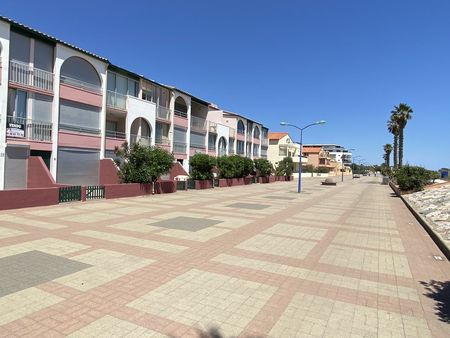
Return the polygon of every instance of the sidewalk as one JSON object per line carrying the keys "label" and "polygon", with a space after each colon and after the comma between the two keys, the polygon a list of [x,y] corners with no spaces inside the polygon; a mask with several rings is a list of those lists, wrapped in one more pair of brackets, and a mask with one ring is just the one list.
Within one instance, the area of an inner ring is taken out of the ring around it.
{"label": "sidewalk", "polygon": [[450,263],[434,257],[443,255],[399,199],[391,196],[390,187],[378,185],[378,178],[368,177],[346,181],[334,187],[320,185],[321,177],[303,180],[303,193],[296,194],[297,182],[284,182],[171,194],[34,208],[0,212],[0,336],[54,336],[199,337],[199,332],[217,328],[223,336],[294,337],[378,337],[445,337],[450,331],[450,315],[444,301],[450,291]]}

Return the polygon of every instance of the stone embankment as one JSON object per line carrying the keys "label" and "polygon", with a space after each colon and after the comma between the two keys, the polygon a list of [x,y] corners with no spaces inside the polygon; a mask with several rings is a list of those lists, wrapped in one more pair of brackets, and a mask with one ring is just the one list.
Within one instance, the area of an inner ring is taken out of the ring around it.
{"label": "stone embankment", "polygon": [[450,245],[450,183],[439,188],[426,190],[414,193],[408,195],[404,195],[404,198],[408,200],[420,214],[426,219],[430,226],[432,226],[434,231],[438,233],[446,243],[448,248]]}

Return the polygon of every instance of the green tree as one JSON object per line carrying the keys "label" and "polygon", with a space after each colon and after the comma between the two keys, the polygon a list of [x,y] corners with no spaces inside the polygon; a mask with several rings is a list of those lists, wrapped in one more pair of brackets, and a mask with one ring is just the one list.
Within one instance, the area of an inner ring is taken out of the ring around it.
{"label": "green tree", "polygon": [[384,158],[386,167],[390,168],[390,155],[392,151],[392,145],[390,144],[386,144],[383,146],[384,152]]}
{"label": "green tree", "polygon": [[422,167],[405,165],[405,166],[399,169],[395,174],[395,180],[399,186],[400,190],[410,192],[418,191],[423,190],[424,186],[430,183],[430,182],[434,177],[432,172]]}
{"label": "green tree", "polygon": [[387,122],[387,126],[390,133],[393,134],[393,161],[394,169],[398,168],[398,141],[399,133],[398,116],[397,116],[395,111],[391,111],[391,115],[390,120]]}
{"label": "green tree", "polygon": [[255,168],[259,174],[259,175],[264,177],[268,176],[272,173],[273,169],[273,167],[270,161],[266,160],[268,159],[258,158],[260,159],[255,159],[254,162]]}
{"label": "green tree", "polygon": [[294,167],[292,158],[288,156],[288,157],[283,158],[283,160],[279,161],[276,170],[276,175],[279,176],[291,176],[293,172]]}
{"label": "green tree", "polygon": [[168,173],[173,166],[174,156],[166,150],[156,147],[143,145],[139,143],[134,143],[130,147],[126,141],[120,148],[116,146],[115,154],[122,159],[120,166],[119,175],[122,182],[127,183],[146,183],[155,182],[163,175]]}
{"label": "green tree", "polygon": [[404,103],[400,103],[399,105],[394,107],[394,110],[397,117],[396,119],[398,124],[398,143],[399,141],[398,150],[398,168],[402,168],[403,163],[404,141],[404,130],[408,122],[412,117],[413,110],[410,106]]}
{"label": "green tree", "polygon": [[212,179],[213,177],[212,169],[216,166],[217,163],[216,158],[206,154],[198,153],[191,157],[189,162],[192,171],[190,175],[192,179],[199,180],[205,180]]}

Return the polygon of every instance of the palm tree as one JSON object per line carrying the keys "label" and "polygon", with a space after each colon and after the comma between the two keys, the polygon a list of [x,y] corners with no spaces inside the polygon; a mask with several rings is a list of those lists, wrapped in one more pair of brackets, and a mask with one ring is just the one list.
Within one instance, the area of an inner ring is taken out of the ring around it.
{"label": "palm tree", "polygon": [[394,137],[393,144],[393,159],[394,169],[397,169],[398,165],[398,145],[399,129],[398,120],[397,122],[398,117],[395,110],[391,112],[391,117],[389,121],[387,122],[387,126],[390,133],[392,133]]}
{"label": "palm tree", "polygon": [[392,151],[392,145],[390,144],[386,144],[382,147],[384,148],[385,155],[384,153],[385,164],[388,169],[390,166],[390,155]]}
{"label": "palm tree", "polygon": [[412,114],[413,112],[412,108],[408,105],[404,103],[400,103],[399,105],[394,107],[395,112],[396,110],[397,121],[399,129],[399,134],[398,141],[399,139],[398,158],[398,164],[399,168],[401,168],[403,163],[404,135],[404,130],[408,121],[412,118]]}

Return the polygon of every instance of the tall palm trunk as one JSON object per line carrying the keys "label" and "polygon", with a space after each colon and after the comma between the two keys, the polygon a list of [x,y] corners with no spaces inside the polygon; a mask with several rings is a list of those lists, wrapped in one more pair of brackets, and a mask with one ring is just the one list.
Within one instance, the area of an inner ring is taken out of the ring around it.
{"label": "tall palm trunk", "polygon": [[404,127],[400,127],[399,129],[398,146],[398,167],[401,168],[402,168],[403,160],[403,150],[404,132]]}
{"label": "tall palm trunk", "polygon": [[399,139],[398,134],[394,134],[393,157],[394,169],[397,169],[398,167],[398,147]]}
{"label": "tall palm trunk", "polygon": [[389,168],[390,168],[390,153],[386,153],[386,167]]}

